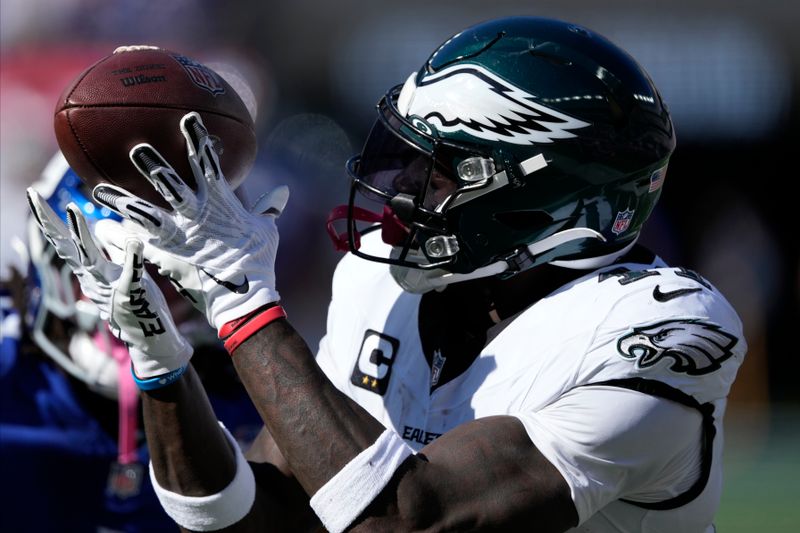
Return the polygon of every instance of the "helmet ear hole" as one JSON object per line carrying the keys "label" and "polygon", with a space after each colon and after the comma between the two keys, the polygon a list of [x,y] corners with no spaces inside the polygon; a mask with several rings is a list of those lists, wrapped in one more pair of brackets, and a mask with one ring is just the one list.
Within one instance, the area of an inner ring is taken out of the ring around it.
{"label": "helmet ear hole", "polygon": [[544,211],[538,210],[522,210],[518,211],[506,211],[494,214],[495,220],[507,226],[511,229],[517,231],[529,231],[545,227],[553,223],[553,218]]}

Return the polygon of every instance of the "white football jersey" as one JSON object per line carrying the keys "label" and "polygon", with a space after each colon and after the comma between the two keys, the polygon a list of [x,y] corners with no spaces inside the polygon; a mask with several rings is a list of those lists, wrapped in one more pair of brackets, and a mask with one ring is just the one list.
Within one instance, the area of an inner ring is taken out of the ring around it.
{"label": "white football jersey", "polygon": [[[335,271],[326,335],[321,342],[316,361],[335,385],[417,450],[464,422],[493,415],[513,415],[522,422],[536,447],[558,468],[570,487],[580,521],[575,531],[608,532],[710,532],[721,491],[722,420],[726,397],[747,349],[739,318],[725,299],[707,282],[689,270],[669,268],[658,258],[651,264],[616,264],[595,271],[567,284],[524,310],[499,330],[465,372],[432,390],[431,384],[447,361],[434,357],[431,365],[424,355],[418,329],[418,313],[421,296],[405,292],[392,280],[387,266],[346,255]],[[703,462],[704,446],[709,453]]]}

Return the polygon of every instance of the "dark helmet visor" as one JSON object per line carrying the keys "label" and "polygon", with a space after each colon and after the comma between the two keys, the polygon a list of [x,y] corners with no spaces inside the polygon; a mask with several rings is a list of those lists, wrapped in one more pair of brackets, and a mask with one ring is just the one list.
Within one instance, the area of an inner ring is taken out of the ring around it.
{"label": "dark helmet visor", "polygon": [[[361,192],[371,199],[386,202],[400,194],[408,195],[416,199],[418,206],[435,212],[459,186],[453,170],[453,156],[441,157],[452,151],[424,133],[412,127],[410,123],[402,118],[394,105],[392,93],[383,98],[378,106],[379,115],[366,142],[355,171]],[[461,152],[455,156],[466,156]]]}
{"label": "dark helmet visor", "polygon": [[380,118],[375,123],[364,147],[356,172],[359,179],[364,186],[361,191],[374,200],[385,201],[394,197],[398,194],[407,194],[417,198],[425,188],[432,168],[433,158],[431,153],[414,144],[399,133],[402,124],[396,116],[382,108]]}

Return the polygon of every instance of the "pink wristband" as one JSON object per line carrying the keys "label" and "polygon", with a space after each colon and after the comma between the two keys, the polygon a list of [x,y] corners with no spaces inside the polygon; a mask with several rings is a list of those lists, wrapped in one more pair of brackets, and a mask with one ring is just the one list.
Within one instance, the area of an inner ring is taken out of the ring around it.
{"label": "pink wristband", "polygon": [[287,316],[285,311],[280,305],[274,306],[262,311],[259,309],[243,317],[231,321],[223,325],[219,331],[219,337],[224,340],[224,346],[230,355],[246,340],[267,325],[276,320]]}

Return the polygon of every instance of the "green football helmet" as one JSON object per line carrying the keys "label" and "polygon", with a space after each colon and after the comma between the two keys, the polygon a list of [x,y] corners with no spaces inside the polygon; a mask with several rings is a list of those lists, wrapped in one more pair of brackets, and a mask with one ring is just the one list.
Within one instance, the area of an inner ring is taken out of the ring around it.
{"label": "green football helmet", "polygon": [[[329,229],[338,246],[364,258],[391,264],[394,277],[406,289],[418,293],[461,280],[492,275],[512,275],[544,263],[587,269],[608,264],[631,248],[658,199],[675,141],[673,126],[666,105],[646,72],[624,51],[596,33],[574,24],[541,18],[517,17],[484,22],[449,38],[405,84],[392,88],[377,104],[378,117],[361,153],[346,164],[352,181],[349,205],[336,208],[329,219]],[[378,229],[393,251],[389,255],[360,249],[360,234]],[[383,213],[374,213],[356,205],[366,199],[383,203]],[[337,235],[332,223],[347,218],[347,231]],[[356,226],[359,221],[372,224],[362,231]]]}

